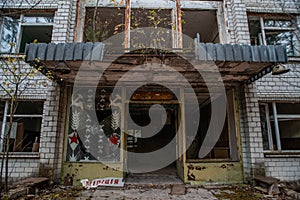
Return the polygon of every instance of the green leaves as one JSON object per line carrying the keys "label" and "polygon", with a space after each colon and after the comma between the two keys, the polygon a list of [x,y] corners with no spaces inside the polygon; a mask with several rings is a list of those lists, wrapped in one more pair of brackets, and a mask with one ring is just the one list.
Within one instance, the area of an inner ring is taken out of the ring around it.
{"label": "green leaves", "polygon": [[[37,70],[30,66],[25,63],[25,55],[20,55],[12,53],[7,54],[0,54],[0,71],[1,75],[0,88],[0,95],[5,97],[9,97],[11,99],[17,99],[21,95],[30,87],[34,87],[38,85],[43,85],[44,78],[34,78],[40,74],[38,70],[42,70],[42,68]],[[12,43],[13,44],[9,44],[14,47],[16,45]]]}

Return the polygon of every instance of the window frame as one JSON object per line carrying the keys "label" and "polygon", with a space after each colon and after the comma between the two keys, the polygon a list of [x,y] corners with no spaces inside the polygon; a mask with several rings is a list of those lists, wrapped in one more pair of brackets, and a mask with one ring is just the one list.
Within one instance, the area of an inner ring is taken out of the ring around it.
{"label": "window frame", "polygon": [[[236,90],[232,89],[227,89],[226,92],[226,97],[227,101],[226,108],[226,117],[224,123],[222,132],[219,137],[218,140],[214,146],[208,154],[209,156],[213,151],[218,150],[224,150],[224,149],[228,150],[228,157],[224,158],[210,158],[206,157],[202,158],[186,158],[186,163],[198,163],[202,162],[206,163],[213,162],[240,162],[239,152],[240,146],[239,141],[240,139],[237,134],[239,130],[236,124],[236,120],[238,116],[237,117],[236,112],[237,106],[234,98]],[[228,145],[225,147],[221,147],[217,146],[219,141],[222,136],[223,130],[225,130],[224,128],[226,128],[226,134],[228,139]],[[199,128],[201,128],[200,121],[198,129]],[[186,150],[185,155],[188,154]]]}
{"label": "window frame", "polygon": [[[263,151],[267,152],[265,151],[280,152],[300,152],[300,148],[296,150],[283,150],[281,144],[281,134],[279,128],[279,121],[284,120],[299,120],[300,122],[300,113],[298,114],[278,114],[277,109],[277,103],[282,103],[291,104],[295,102],[281,102],[271,101],[273,102],[260,102],[259,104],[260,106],[264,106],[265,110],[265,117],[267,125],[268,145],[269,149]],[[274,122],[274,132],[275,138],[273,138],[272,128],[271,127],[271,123],[272,119]],[[269,104],[273,105],[272,106],[273,118],[270,114]],[[276,144],[277,149],[274,149],[274,144]],[[296,103],[300,103],[298,102],[296,102]]]}
{"label": "window frame", "polygon": [[[33,13],[19,14],[17,18],[16,16],[16,23],[18,23],[18,31],[15,38],[16,38],[16,42],[15,46],[16,47],[11,50],[5,51],[0,53],[20,53],[20,50],[23,32],[23,27],[30,26],[46,26],[54,28],[54,13],[44,13],[36,12],[38,13]],[[52,17],[52,22],[26,22],[24,21],[24,17],[28,17],[40,17],[47,16]],[[5,16],[1,19],[0,30],[0,36],[1,38],[2,34],[4,26],[4,18],[7,16]],[[52,28],[52,34],[50,35],[53,35],[53,30]],[[51,39],[52,41],[52,36]]]}
{"label": "window frame", "polygon": [[[254,19],[258,18],[258,20],[260,27],[260,33],[257,34],[258,42],[257,40],[258,45],[268,45],[267,42],[267,32],[273,33],[272,32],[272,31],[276,31],[282,33],[286,33],[288,32],[293,34],[293,35],[297,34],[297,17],[295,16],[280,16],[276,15],[272,16],[268,15],[255,15],[251,14],[248,16],[248,20],[251,21],[251,18]],[[265,22],[268,20],[281,21],[288,21],[292,24],[291,25],[290,27],[270,26],[265,26]],[[300,57],[300,53],[298,49],[298,48],[300,41],[295,40],[297,41],[292,40],[291,43],[294,47],[293,48],[293,55],[288,55],[288,57]],[[252,27],[249,27],[249,33],[251,28]],[[251,32],[250,35],[251,37]]]}
{"label": "window frame", "polygon": [[[9,120],[8,120],[11,115],[9,113],[9,100],[3,100],[5,101],[5,105],[4,109],[3,116],[2,126],[0,130],[1,130],[0,148],[0,152],[3,152],[4,139],[6,130],[6,125]],[[17,117],[32,118],[41,118],[41,121],[40,128],[42,128],[43,120],[43,113],[39,114],[13,114],[13,118]],[[42,102],[42,108],[44,112],[44,100],[37,100],[33,99],[35,100],[19,100],[19,102],[29,102],[38,101]],[[12,151],[11,153],[37,153],[35,152],[17,151],[16,151]],[[41,130],[40,132],[40,138],[41,136]]]}
{"label": "window frame", "polygon": [[[170,21],[168,22],[169,26],[167,29],[173,30],[171,34],[172,38],[172,44],[171,48],[177,49],[182,48],[180,43],[184,38],[183,29],[182,27],[180,32],[178,29],[178,17],[176,11],[176,6],[174,3],[174,6],[168,7],[163,8],[154,6],[142,6],[142,9],[148,10],[152,10],[161,11],[170,11]],[[180,5],[180,9],[184,11],[196,11],[200,12],[205,11],[210,11],[215,13],[216,21],[216,28],[218,32],[217,37],[218,41],[214,43],[225,43],[229,39],[226,37],[225,30],[226,28],[222,13],[222,6],[218,4],[208,9],[207,6],[199,5],[195,7],[187,5],[181,6]],[[124,19],[122,22],[122,27],[125,27],[120,31],[128,34],[127,43],[124,38],[124,44],[125,48],[129,48],[130,49],[132,45],[130,44],[131,40],[130,32],[131,28],[135,28],[132,18],[133,14],[132,13],[133,10],[137,10],[140,8],[135,5],[130,4],[130,9],[129,7],[130,14],[130,18],[127,27],[128,29],[126,33],[126,17],[124,14]],[[80,19],[80,23],[83,24],[82,28],[77,30],[78,37],[76,42],[86,42],[87,40],[85,35],[85,31],[87,22],[87,17],[86,13],[84,17]],[[105,7],[104,5],[96,8],[98,9],[107,8],[118,8],[114,6],[110,7]],[[126,12],[126,6],[122,4],[119,8],[124,9],[124,12]],[[96,7],[95,6],[91,7],[85,8],[85,12],[89,9],[95,9]],[[192,50],[191,48],[187,48],[185,49]],[[194,36],[196,37],[191,39],[194,39],[198,36]],[[97,42],[101,42],[99,39]]]}

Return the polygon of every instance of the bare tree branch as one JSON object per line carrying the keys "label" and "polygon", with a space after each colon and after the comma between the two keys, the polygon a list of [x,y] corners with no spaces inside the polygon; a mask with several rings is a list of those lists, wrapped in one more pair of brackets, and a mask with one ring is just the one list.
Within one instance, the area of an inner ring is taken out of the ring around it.
{"label": "bare tree branch", "polygon": [[[42,0],[39,0],[39,1],[32,5],[30,5],[30,4],[27,0],[27,2],[30,6],[29,8],[16,11],[12,12],[4,13],[0,14],[0,16],[8,16],[22,13],[27,12],[33,9],[40,4]],[[23,1],[22,1],[19,7],[20,9],[22,6]],[[5,8],[5,3],[4,5],[3,3],[2,9],[4,9]],[[4,2],[6,3],[8,1]]]}

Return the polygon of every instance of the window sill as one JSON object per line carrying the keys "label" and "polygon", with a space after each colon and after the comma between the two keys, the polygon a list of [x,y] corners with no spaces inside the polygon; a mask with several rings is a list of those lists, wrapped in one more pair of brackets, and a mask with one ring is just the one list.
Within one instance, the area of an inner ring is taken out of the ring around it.
{"label": "window sill", "polygon": [[102,164],[104,163],[110,165],[108,164],[115,165],[120,165],[123,163],[119,161],[102,161],[94,160],[86,161],[82,160],[80,161],[65,161],[65,163],[72,164]]}
{"label": "window sill", "polygon": [[289,62],[300,62],[300,56],[289,56],[288,59]]}
{"label": "window sill", "polygon": [[4,52],[0,52],[0,57],[5,59],[6,58],[23,58],[25,54],[23,53],[10,53],[12,54]]}
{"label": "window sill", "polygon": [[300,150],[284,150],[282,151],[264,151],[264,156],[267,158],[280,158],[295,157],[299,157],[300,159]]}
{"label": "window sill", "polygon": [[[37,152],[10,152],[9,154],[9,158],[18,158],[23,159],[25,158],[38,159],[40,158],[40,154]],[[4,156],[3,155],[3,153],[0,153],[0,157]]]}

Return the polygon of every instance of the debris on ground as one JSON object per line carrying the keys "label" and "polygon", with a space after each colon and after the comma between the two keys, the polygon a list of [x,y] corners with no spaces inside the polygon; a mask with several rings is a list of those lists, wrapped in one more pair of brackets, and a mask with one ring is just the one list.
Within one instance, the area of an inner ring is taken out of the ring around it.
{"label": "debris on ground", "polygon": [[52,187],[54,188],[50,188],[42,190],[37,194],[33,195],[31,194],[25,195],[17,200],[40,200],[44,199],[51,200],[71,199],[75,199],[81,196],[81,194],[85,189],[81,187],[73,187],[57,186]]}
{"label": "debris on ground", "polygon": [[40,190],[38,194],[26,194],[17,200],[36,200],[47,199],[51,200],[70,199],[78,200],[85,199],[83,200],[91,199],[144,199],[188,199],[227,200],[241,200],[239,199],[248,200],[289,200],[300,199],[300,194],[295,191],[300,186],[296,184],[284,183],[280,182],[278,185],[280,193],[276,194],[269,194],[256,189],[254,185],[239,184],[235,185],[206,186],[176,185],[169,187],[155,187],[154,185],[151,187],[135,187],[131,186],[122,188],[100,187],[88,190],[80,186],[73,187],[69,186],[60,186],[56,185],[51,188]]}

